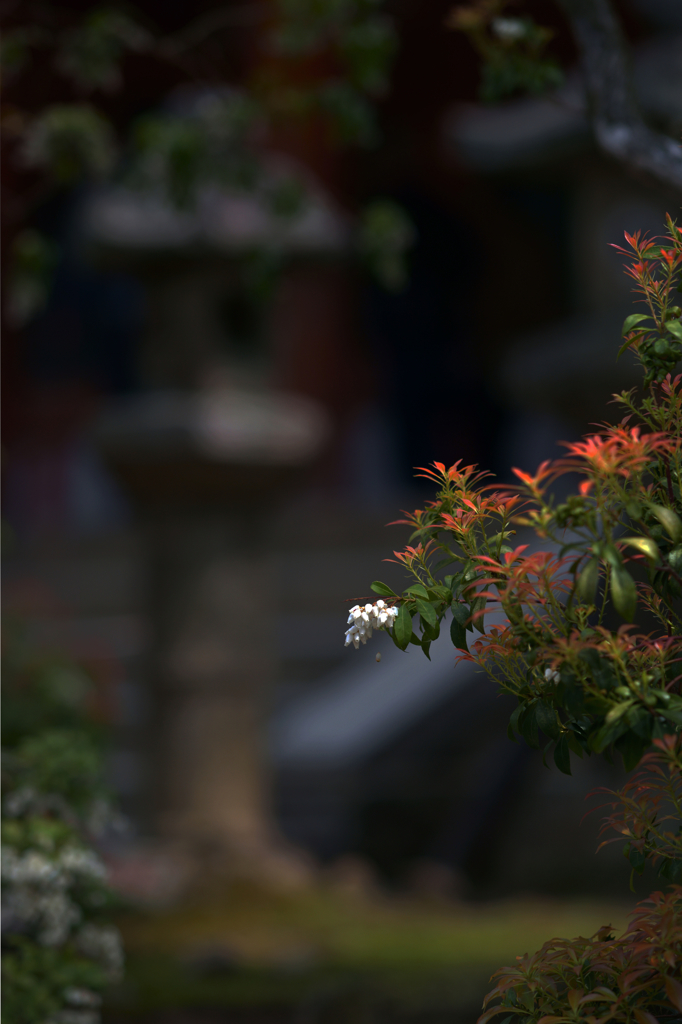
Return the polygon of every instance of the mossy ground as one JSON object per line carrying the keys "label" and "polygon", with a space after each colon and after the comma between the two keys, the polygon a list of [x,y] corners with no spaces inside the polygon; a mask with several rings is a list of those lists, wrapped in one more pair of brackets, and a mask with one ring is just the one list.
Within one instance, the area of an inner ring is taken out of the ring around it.
{"label": "mossy ground", "polygon": [[156,1013],[184,1008],[243,1011],[269,1007],[311,1016],[305,1008],[335,1005],[334,1019],[353,1021],[367,1015],[368,1007],[393,1007],[388,1017],[420,1017],[431,1008],[449,1012],[457,1018],[475,1018],[492,972],[518,955],[535,949],[552,936],[588,935],[607,922],[620,929],[626,921],[627,905],[525,898],[478,904],[452,904],[378,896],[362,897],[324,888],[282,895],[245,883],[164,912],[129,912],[120,921],[128,953],[127,981],[109,998],[110,1013],[116,1016]]}

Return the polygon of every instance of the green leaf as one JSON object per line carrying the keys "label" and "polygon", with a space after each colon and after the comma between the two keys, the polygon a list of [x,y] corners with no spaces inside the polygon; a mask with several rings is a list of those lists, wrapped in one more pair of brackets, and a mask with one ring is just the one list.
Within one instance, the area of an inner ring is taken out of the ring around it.
{"label": "green leaf", "polygon": [[424,622],[435,629],[438,624],[438,618],[435,610],[431,604],[427,601],[418,599],[416,602],[416,606],[419,613]]}
{"label": "green leaf", "polygon": [[453,601],[452,606],[452,612],[453,616],[459,623],[462,627],[471,631],[470,619],[471,615],[469,608],[466,603]]}
{"label": "green leaf", "polygon": [[370,589],[374,592],[381,596],[390,597],[397,597],[398,595],[387,585],[379,581],[374,581],[371,585]]}
{"label": "green leaf", "polygon": [[678,341],[682,341],[682,325],[678,319],[667,321],[665,326],[668,332],[674,336]]}
{"label": "green leaf", "polygon": [[658,706],[656,710],[665,717],[679,726],[682,726],[682,699],[675,697],[671,697],[670,702],[665,706]]}
{"label": "green leaf", "polygon": [[630,730],[616,740],[614,745],[621,755],[623,759],[624,767],[626,772],[630,772],[636,767],[648,745],[648,741],[641,738]]}
{"label": "green leaf", "polygon": [[[653,723],[653,717],[646,707],[640,704],[632,708],[627,716],[628,724],[634,733],[648,745],[651,741],[651,734]],[[645,698],[649,707],[655,704],[655,697],[649,693]]]}
{"label": "green leaf", "polygon": [[626,569],[621,566],[615,566],[612,571],[611,580],[611,589],[613,602],[616,609],[626,622],[633,622],[635,614],[637,601],[637,592],[635,582]]}
{"label": "green leaf", "polygon": [[647,319],[651,319],[648,314],[635,313],[628,316],[623,323],[622,332],[621,336],[623,337],[630,332],[640,323]]}
{"label": "green leaf", "polygon": [[659,868],[658,874],[670,882],[679,884],[682,880],[682,859],[678,859],[670,858],[663,861]]}
{"label": "green leaf", "polygon": [[609,563],[612,567],[616,567],[622,565],[622,556],[614,544],[604,544],[602,548],[601,554],[605,561]]}
{"label": "green leaf", "polygon": [[671,538],[676,545],[682,541],[682,522],[676,512],[669,508],[657,505],[651,505],[650,510],[664,528]]}
{"label": "green leaf", "polygon": [[485,596],[484,596],[473,599],[470,605],[472,619],[472,623],[470,627],[473,631],[474,626],[480,632],[484,632],[484,615],[479,613],[485,611],[487,600]]}
{"label": "green leaf", "polygon": [[393,631],[397,645],[404,651],[410,642],[412,634],[412,618],[406,606],[402,604],[394,623]]}
{"label": "green leaf", "polygon": [[513,741],[516,741],[515,732],[516,731],[520,732],[519,721],[521,715],[524,710],[524,705],[520,703],[511,714],[507,730],[509,738]]}
{"label": "green leaf", "polygon": [[584,751],[575,733],[572,731],[568,733],[568,746],[571,751],[581,758],[584,756]]}
{"label": "green leaf", "polygon": [[440,624],[438,620],[434,626],[426,622],[422,619],[420,619],[423,634],[422,637],[422,642],[427,641],[433,641],[439,638],[440,632]]}
{"label": "green leaf", "polygon": [[535,749],[539,749],[538,726],[536,716],[536,705],[531,705],[525,709],[524,713],[519,718],[519,728],[523,737],[531,748]]}
{"label": "green leaf", "polygon": [[628,859],[632,867],[638,874],[642,875],[646,862],[646,855],[640,850],[630,848],[628,855]]}
{"label": "green leaf", "polygon": [[622,717],[625,713],[633,704],[633,700],[626,700],[611,707],[605,718],[605,724],[610,725],[617,720]]}
{"label": "green leaf", "polygon": [[627,729],[627,725],[621,720],[605,724],[595,732],[590,734],[589,741],[592,748],[596,753],[600,753],[604,752],[606,747],[621,735]]}
{"label": "green leaf", "polygon": [[419,584],[414,584],[406,589],[405,594],[409,595],[412,597],[418,597],[423,599],[428,600],[428,593],[426,589],[423,585]]}
{"label": "green leaf", "polygon": [[468,651],[465,622],[469,617],[469,612],[467,606],[460,604],[453,604],[453,615],[450,627],[450,635],[454,646],[459,649]]}
{"label": "green leaf", "polygon": [[591,605],[595,604],[599,578],[599,560],[595,558],[591,558],[586,564],[578,577],[576,590],[579,600],[583,603]]}
{"label": "green leaf", "polygon": [[554,750],[554,760],[556,765],[563,774],[571,775],[570,756],[568,738],[566,735],[562,735],[559,740]]}
{"label": "green leaf", "polygon": [[560,731],[560,724],[557,717],[556,711],[543,701],[540,701],[537,706],[536,715],[538,725],[540,730],[547,736],[552,739],[556,739]]}
{"label": "green leaf", "polygon": [[618,351],[616,359],[617,360],[636,342],[645,337],[647,333],[646,331],[642,331],[625,341],[621,346]]}
{"label": "green leaf", "polygon": [[424,655],[425,654],[429,661],[431,661],[430,652],[431,641],[426,641],[421,644]]}
{"label": "green leaf", "polygon": [[658,547],[653,539],[646,537],[634,537],[622,538],[622,542],[634,548],[642,553],[654,563],[660,561],[660,553]]}

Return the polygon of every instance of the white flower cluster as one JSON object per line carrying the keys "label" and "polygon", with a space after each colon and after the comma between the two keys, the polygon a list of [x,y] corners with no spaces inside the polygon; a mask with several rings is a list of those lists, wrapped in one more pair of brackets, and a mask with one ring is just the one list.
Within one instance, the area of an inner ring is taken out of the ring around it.
{"label": "white flower cluster", "polygon": [[379,600],[373,605],[369,603],[363,606],[357,605],[350,609],[348,620],[350,627],[346,632],[345,647],[352,643],[357,650],[360,643],[365,644],[367,639],[372,637],[373,630],[391,629],[399,610],[397,606],[387,606],[383,600]]}
{"label": "white flower cluster", "polygon": [[47,1020],[46,1024],[100,1024],[101,1018],[100,1014],[97,1010],[83,1009],[65,1009],[58,1012]]}
{"label": "white flower cluster", "polygon": [[5,846],[2,851],[1,871],[3,880],[15,884],[49,885],[59,888],[66,888],[76,880],[87,879],[102,882],[106,879],[106,868],[100,859],[93,851],[83,847],[71,846],[64,847],[52,861],[44,853],[30,849],[20,855],[13,847]]}
{"label": "white flower cluster", "polygon": [[3,920],[7,929],[21,933],[35,928],[37,941],[42,945],[54,947],[62,944],[67,940],[72,929],[81,919],[81,911],[65,892],[59,891],[42,891],[33,887],[17,885],[10,888],[3,895],[2,910]]}
{"label": "white flower cluster", "polygon": [[558,672],[548,668],[545,670],[544,677],[546,682],[556,684],[560,682],[560,676]]}
{"label": "white flower cluster", "polygon": [[114,981],[121,978],[124,964],[124,953],[120,934],[117,928],[89,923],[85,925],[78,933],[76,937],[76,946],[82,954],[100,963],[106,970],[110,980]]}
{"label": "white flower cluster", "polygon": [[10,792],[4,800],[4,813],[7,817],[16,818],[31,814],[37,816],[54,815],[68,822],[73,820],[75,814],[61,795],[40,793],[30,786],[24,786]]}
{"label": "white flower cluster", "polygon": [[82,911],[70,896],[69,889],[83,880],[103,884],[107,870],[93,851],[75,846],[66,847],[52,860],[40,851],[29,849],[20,855],[13,847],[6,846],[2,848],[1,873],[3,884],[3,917],[6,929],[19,932],[34,931],[39,943],[46,946],[58,946],[67,940],[73,927],[81,921]]}
{"label": "white flower cluster", "polygon": [[506,42],[513,42],[525,37],[527,34],[527,28],[522,19],[506,17],[493,18],[492,27],[494,34],[500,39]]}
{"label": "white flower cluster", "polygon": [[66,1001],[69,1005],[77,1007],[100,1007],[102,1000],[101,996],[89,989],[74,987],[69,987],[65,989],[63,994]]}
{"label": "white flower cluster", "polygon": [[100,1018],[99,1008],[102,1001],[101,996],[89,989],[72,987],[68,987],[63,992],[64,999],[68,1007],[49,1017],[45,1024],[99,1024]]}

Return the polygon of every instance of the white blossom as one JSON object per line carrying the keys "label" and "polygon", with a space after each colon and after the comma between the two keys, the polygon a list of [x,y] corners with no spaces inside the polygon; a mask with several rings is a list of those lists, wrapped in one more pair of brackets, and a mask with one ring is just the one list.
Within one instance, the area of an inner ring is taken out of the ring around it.
{"label": "white blossom", "polygon": [[79,876],[102,882],[106,880],[107,874],[106,868],[98,856],[91,850],[84,848],[68,847],[61,851],[58,862],[62,868],[73,876]]}
{"label": "white blossom", "polygon": [[63,993],[66,1002],[75,1007],[100,1007],[102,1000],[101,996],[89,989],[77,987],[67,987]]}
{"label": "white blossom", "polygon": [[47,946],[57,946],[66,941],[72,928],[81,918],[80,910],[64,891],[57,889],[42,891],[35,886],[15,884],[7,887],[3,895],[3,926],[6,930],[22,933],[35,928],[38,943]]}
{"label": "white blossom", "polygon": [[12,818],[21,816],[29,811],[36,800],[38,795],[33,787],[28,786],[24,786],[10,792],[6,797],[4,803],[4,809],[6,816]]}
{"label": "white blossom", "polygon": [[46,1024],[100,1024],[101,1016],[97,1010],[87,1009],[65,1009],[52,1016]]}
{"label": "white blossom", "polygon": [[551,669],[547,668],[544,674],[545,681],[549,683],[555,683],[555,684],[560,682],[560,676],[558,672]]}
{"label": "white blossom", "polygon": [[48,885],[63,884],[58,866],[43,854],[30,849],[20,856],[12,847],[2,847],[1,870],[3,881],[20,885]]}
{"label": "white blossom", "polygon": [[120,932],[114,926],[102,926],[88,923],[78,933],[76,937],[76,946],[82,954],[101,963],[107,971],[111,980],[116,980],[121,977],[124,963],[124,955]]}
{"label": "white blossom", "polygon": [[527,33],[527,26],[520,18],[498,17],[493,20],[492,25],[492,30],[497,37],[505,42],[513,42],[523,38]]}
{"label": "white blossom", "polygon": [[37,935],[38,942],[46,946],[58,946],[65,942],[72,928],[81,919],[81,911],[76,905],[65,893],[56,892],[36,899],[36,910],[41,919],[41,927]]}
{"label": "white blossom", "polygon": [[363,606],[357,605],[350,609],[348,620],[350,627],[346,632],[345,646],[352,644],[357,650],[360,643],[365,644],[367,639],[371,638],[373,630],[391,629],[399,610],[397,606],[387,606],[383,600],[379,600],[374,604],[368,603]]}
{"label": "white blossom", "polygon": [[106,877],[106,869],[95,853],[87,848],[72,846],[66,847],[51,860],[42,852],[30,849],[21,854],[8,845],[2,848],[1,869],[3,884],[3,912],[5,929],[22,933],[33,930],[39,943],[46,946],[58,946],[67,940],[74,926],[80,922],[82,915],[80,908],[70,897],[69,890],[77,881],[86,880],[102,883]]}

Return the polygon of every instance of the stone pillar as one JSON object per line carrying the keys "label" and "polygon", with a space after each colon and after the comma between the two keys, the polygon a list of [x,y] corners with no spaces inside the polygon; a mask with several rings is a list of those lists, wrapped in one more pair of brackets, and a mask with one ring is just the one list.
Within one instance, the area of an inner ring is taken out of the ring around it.
{"label": "stone pillar", "polygon": [[265,537],[272,508],[325,440],[326,420],[316,404],[280,395],[254,396],[231,392],[217,396],[202,396],[175,396],[155,409],[149,396],[138,397],[113,413],[100,427],[100,445],[111,468],[135,503],[146,555],[151,646],[147,670],[152,706],[145,753],[151,773],[150,817],[159,836],[188,854],[200,868],[288,883],[299,881],[308,873],[303,859],[280,840],[270,814],[264,742],[264,724],[268,692],[275,675],[272,594]]}
{"label": "stone pillar", "polygon": [[272,618],[269,606],[271,587],[267,579],[265,558],[255,542],[253,517],[247,512],[196,508],[145,514],[143,519],[150,569],[150,610],[154,638],[149,675],[159,712],[157,746],[159,771],[156,783],[158,820],[163,831],[173,835],[191,834],[197,842],[247,849],[263,840],[264,800],[262,744],[264,704],[275,669],[270,632]]}

